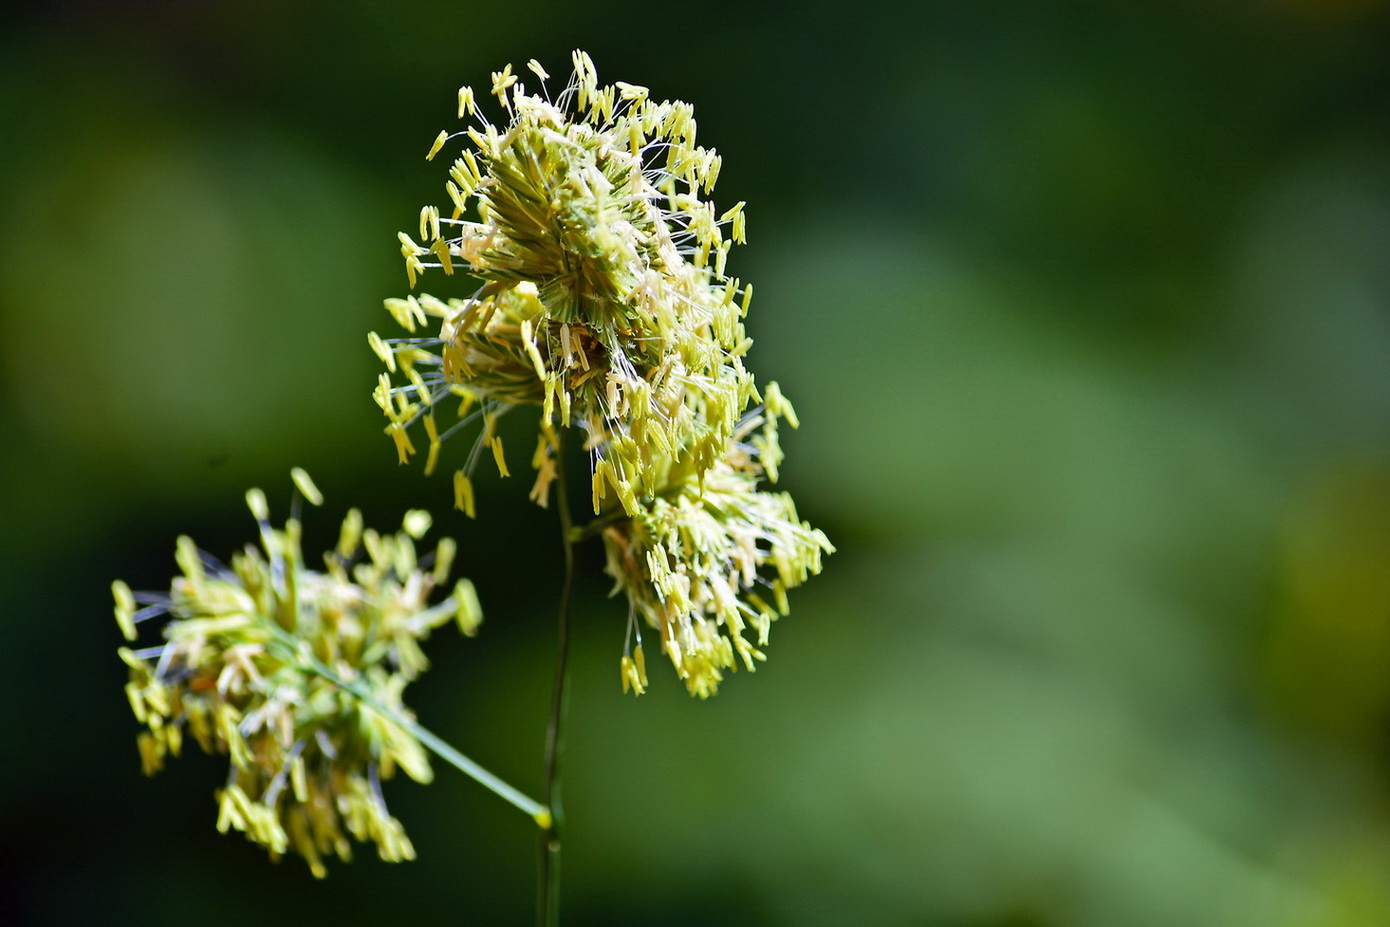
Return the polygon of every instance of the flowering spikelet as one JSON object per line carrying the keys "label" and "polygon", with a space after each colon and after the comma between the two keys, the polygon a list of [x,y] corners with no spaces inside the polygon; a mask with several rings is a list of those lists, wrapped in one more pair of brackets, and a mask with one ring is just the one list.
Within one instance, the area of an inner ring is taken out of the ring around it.
{"label": "flowering spikelet", "polygon": [[[545,427],[578,425],[586,431],[596,470],[603,464],[600,501],[613,491],[630,514],[658,477],[662,460],[687,456],[700,471],[714,466],[757,389],[741,360],[750,343],[741,324],[752,290],[723,275],[727,250],[745,237],[742,203],[719,216],[707,196],[718,176],[719,154],[697,145],[693,109],[683,102],[653,102],[645,88],[623,83],[600,88],[589,56],[575,52],[575,75],[553,103],[546,92],[530,96],[507,68],[495,75],[493,91],[510,118],[501,130],[486,119],[468,87],[460,92],[460,113],[479,122],[464,133],[473,146],[454,162],[446,188],[454,209],[447,219],[433,206],[421,214],[419,243],[402,232],[402,251],[412,283],[428,267],[451,274],[460,267],[483,283],[470,299],[446,303],[427,297],[388,301],[387,308],[411,332],[438,317],[439,332],[423,339],[371,340],[399,385],[384,374],[376,396],[404,459],[415,450],[404,430],[455,392],[477,399],[486,419],[515,404],[541,404]],[[454,137],[443,132],[431,155]]]}
{"label": "flowering spikelet", "polygon": [[[824,534],[799,519],[790,495],[756,490],[760,476],[773,475],[781,455],[776,433],[777,415],[769,412],[748,417],[739,428],[725,458],[701,476],[688,466],[670,465],[659,493],[642,500],[637,514],[612,520],[601,529],[607,555],[607,570],[639,616],[659,631],[662,647],[692,694],[706,697],[715,693],[724,669],[736,669],[740,661],[751,671],[763,657],[772,620],[788,611],[786,592],[820,571],[822,555],[835,550]],[[624,660],[625,687],[638,683]]]}
{"label": "flowering spikelet", "polygon": [[[463,579],[439,605],[427,605],[431,592],[446,581],[455,548],[452,540],[441,540],[429,568],[417,561],[415,544],[430,526],[428,513],[412,511],[394,536],[364,530],[357,509],[348,513],[336,549],[325,556],[325,571],[309,570],[302,561],[299,519],[291,516],[283,529],[272,529],[264,496],[254,489],[246,497],[260,527],[260,549],[249,546],[224,567],[182,536],[175,556],[181,571],[166,595],[133,595],[123,582],[114,584],[117,620],[128,640],[134,640],[136,622],[169,613],[163,646],[119,652],[131,672],[126,691],[136,717],[148,728],[137,738],[146,774],[160,770],[167,755],[179,755],[186,731],[205,752],[228,754],[231,762],[225,786],[218,793],[218,830],[240,830],[276,858],[290,849],[304,856],[315,876],[325,876],[324,856],[351,857],[348,836],[375,843],[382,860],[413,859],[414,850],[400,823],[388,813],[379,783],[400,768],[419,783],[433,776],[425,750],[410,730],[414,718],[401,702],[404,687],[428,666],[419,644],[435,627],[455,619],[466,634],[475,633],[481,616],[471,584]],[[317,503],[317,491],[301,470],[294,479],[308,499]]]}

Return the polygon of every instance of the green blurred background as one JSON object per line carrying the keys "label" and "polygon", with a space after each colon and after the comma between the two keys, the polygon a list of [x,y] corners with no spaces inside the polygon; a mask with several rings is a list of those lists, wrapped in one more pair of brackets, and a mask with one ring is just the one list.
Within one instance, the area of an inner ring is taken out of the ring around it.
{"label": "green blurred background", "polygon": [[725,155],[717,202],[749,201],[749,240],[730,268],[755,284],[752,367],[795,399],[805,427],[788,436],[784,483],[840,549],[774,630],[769,662],[701,704],[655,659],[648,696],[622,698],[617,669],[627,610],[606,597],[598,550],[585,550],[569,745],[566,910],[571,925],[930,925],[934,927],[1334,927],[1390,924],[1390,12],[1375,0],[1011,4],[782,2],[174,2],[66,0],[0,13],[0,686],[0,922],[7,924],[527,924],[533,906],[534,829],[513,810],[445,768],[429,788],[394,780],[387,796],[417,843],[418,862],[387,867],[367,851],[322,882],[213,827],[220,761],[190,755],[152,781],[140,776],[108,588],[115,576],[147,590],[167,585],[177,533],[224,557],[252,536],[241,493],[261,485],[284,507],[291,465],[309,468],[329,499],[308,535],[326,545],[349,504],[390,529],[406,507],[432,507],[479,587],[489,620],[476,641],[441,633],[411,700],[425,723],[531,793],[538,792],[559,563],[554,523],[524,501],[529,478],[481,479],[478,523],[449,513],[449,480],[399,466],[369,395],[378,368],[364,336],[392,326],[380,302],[407,287],[394,236],[442,196],[443,168],[422,155],[454,115],[454,89],[532,57],[564,76],[571,47],[591,51],[601,74],[694,102],[703,141]]}

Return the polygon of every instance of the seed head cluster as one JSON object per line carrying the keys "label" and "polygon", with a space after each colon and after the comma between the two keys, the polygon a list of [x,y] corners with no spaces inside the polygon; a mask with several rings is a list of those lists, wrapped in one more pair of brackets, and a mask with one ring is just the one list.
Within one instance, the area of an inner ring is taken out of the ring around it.
{"label": "seed head cluster", "polygon": [[[426,751],[414,734],[413,716],[401,701],[404,687],[428,666],[419,644],[437,627],[454,620],[471,637],[482,617],[472,585],[464,579],[437,605],[427,601],[446,582],[456,547],[448,538],[422,563],[415,547],[431,523],[424,511],[409,512],[400,531],[386,536],[365,528],[355,508],[345,519],[337,546],[324,557],[324,570],[309,569],[302,560],[299,518],[291,516],[282,529],[271,528],[265,495],[253,489],[247,498],[260,529],[260,547],[248,546],[224,566],[182,536],[177,545],[178,574],[166,595],[134,595],[123,582],[115,582],[116,618],[127,640],[136,640],[138,622],[168,614],[162,646],[119,652],[130,669],[126,691],[134,713],[146,728],[137,739],[145,772],[153,775],[191,737],[206,753],[230,756],[227,780],[217,794],[219,831],[238,830],[277,858],[289,850],[302,855],[316,876],[325,875],[324,857],[351,858],[349,837],[374,843],[383,860],[413,859],[414,850],[399,821],[388,812],[380,784],[398,769],[422,784],[433,777]],[[294,478],[309,501],[319,502],[318,491],[301,470]]]}
{"label": "seed head cluster", "polygon": [[[448,206],[422,209],[417,237],[399,236],[411,288],[426,273],[465,274],[478,285],[468,298],[443,300],[422,294],[387,301],[387,309],[412,337],[383,339],[373,332],[369,341],[386,366],[374,394],[403,463],[417,451],[410,433],[417,423],[428,443],[426,471],[435,470],[443,441],[457,430],[480,420],[478,439],[454,478],[456,507],[475,514],[471,474],[486,448],[503,475],[510,474],[496,420],[517,405],[540,407],[532,499],[544,507],[557,471],[561,431],[575,428],[590,459],[594,523],[607,549],[607,570],[642,621],[659,632],[662,648],[693,695],[714,694],[725,670],[760,661],[772,619],[786,610],[786,592],[820,570],[822,555],[834,550],[825,535],[799,519],[789,496],[758,489],[778,476],[777,422],[796,426],[796,415],[774,382],[760,390],[743,360],[751,344],[743,326],[753,289],[724,273],[729,249],[746,238],[743,202],[720,214],[708,198],[720,171],[720,155],[697,144],[693,108],[682,101],[653,101],[647,88],[621,82],[601,87],[591,58],[575,51],[573,76],[552,100],[543,66],[529,62],[541,90],[530,94],[509,65],[493,75],[491,91],[507,118],[500,126],[488,120],[471,88],[460,89],[458,115],[473,122],[459,133],[440,132],[427,157],[462,139],[466,147],[449,169]],[[621,662],[623,686],[641,693],[647,679],[635,620]]]}

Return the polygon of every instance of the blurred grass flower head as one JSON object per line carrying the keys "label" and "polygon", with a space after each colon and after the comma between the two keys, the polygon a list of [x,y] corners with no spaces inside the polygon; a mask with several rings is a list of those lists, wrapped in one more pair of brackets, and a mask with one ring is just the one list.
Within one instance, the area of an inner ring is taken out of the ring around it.
{"label": "blurred grass flower head", "polygon": [[[297,510],[280,530],[271,527],[265,495],[253,489],[246,496],[260,529],[260,548],[248,546],[226,567],[181,536],[175,557],[180,570],[166,595],[135,595],[123,582],[115,582],[116,618],[127,640],[135,640],[138,622],[168,613],[162,646],[119,652],[129,668],[128,696],[135,715],[147,728],[138,738],[145,773],[156,773],[169,755],[179,756],[186,731],[208,754],[227,754],[231,761],[225,786],[218,793],[218,830],[238,829],[277,858],[289,849],[303,856],[316,876],[325,876],[324,856],[352,857],[348,836],[375,843],[383,860],[413,859],[415,852],[399,821],[388,813],[380,783],[399,769],[422,784],[433,777],[427,754],[406,723],[414,720],[402,701],[403,688],[429,665],[419,645],[434,628],[453,620],[471,637],[482,617],[472,585],[462,579],[445,600],[430,606],[428,599],[447,579],[456,546],[449,538],[440,541],[428,567],[417,558],[416,544],[431,525],[423,511],[408,512],[401,530],[388,536],[364,528],[358,510],[348,512],[336,548],[325,555],[323,571],[308,569],[302,558]],[[306,473],[296,469],[293,477],[304,497],[317,504],[322,500]]]}
{"label": "blurred grass flower head", "polygon": [[[541,91],[531,95],[509,66],[493,74],[492,93],[509,119],[501,128],[487,119],[470,87],[460,89],[458,115],[477,123],[461,133],[440,132],[427,156],[431,159],[458,137],[472,143],[450,167],[448,216],[432,205],[421,210],[418,238],[399,235],[411,287],[427,270],[465,271],[481,284],[467,299],[445,301],[426,295],[387,300],[387,310],[416,338],[368,339],[385,366],[374,394],[403,463],[416,452],[408,429],[421,422],[429,443],[426,472],[436,469],[443,439],[481,418],[480,437],[454,478],[456,507],[475,515],[471,473],[487,446],[503,476],[510,474],[495,421],[518,404],[541,407],[531,498],[545,507],[556,472],[560,429],[577,427],[590,460],[593,510],[608,549],[608,570],[638,616],[660,631],[663,648],[692,694],[710,695],[738,656],[749,669],[763,654],[742,636],[751,626],[761,647],[774,614],[785,611],[785,591],[819,570],[821,554],[834,550],[824,535],[799,521],[789,498],[757,491],[758,478],[777,480],[777,419],[796,425],[795,413],[774,382],[760,392],[742,359],[751,345],[743,326],[753,289],[724,273],[729,249],[746,238],[743,202],[720,214],[708,199],[720,171],[720,155],[696,144],[696,123],[689,103],[653,100],[647,88],[622,82],[600,87],[592,59],[576,50],[572,78],[552,100],[543,66],[529,62]],[[621,667],[624,688],[641,692],[646,682],[639,637],[634,655],[632,621]],[[456,421],[441,433],[436,410],[457,399]],[[779,608],[770,608],[757,589],[768,592]]]}

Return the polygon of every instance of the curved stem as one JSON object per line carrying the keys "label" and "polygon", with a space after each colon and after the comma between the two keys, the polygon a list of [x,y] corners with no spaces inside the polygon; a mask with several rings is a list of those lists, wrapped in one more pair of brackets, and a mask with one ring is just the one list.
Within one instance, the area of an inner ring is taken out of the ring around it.
{"label": "curved stem", "polygon": [[568,687],[569,613],[572,595],[574,568],[574,545],[565,471],[563,429],[556,435],[556,485],[564,558],[564,575],[558,614],[557,652],[546,741],[543,800],[551,813],[549,822],[542,825],[539,852],[538,924],[542,927],[557,927],[559,920],[562,807],[561,802],[561,759],[563,751],[563,729],[567,711]]}
{"label": "curved stem", "polygon": [[533,800],[482,767],[430,731],[379,701],[368,689],[357,682],[343,677],[327,664],[297,646],[294,637],[278,629],[271,629],[276,641],[286,653],[286,657],[306,666],[331,683],[348,692],[375,712],[409,733],[440,758],[534,819],[543,828],[550,827],[552,814],[546,806]]}

